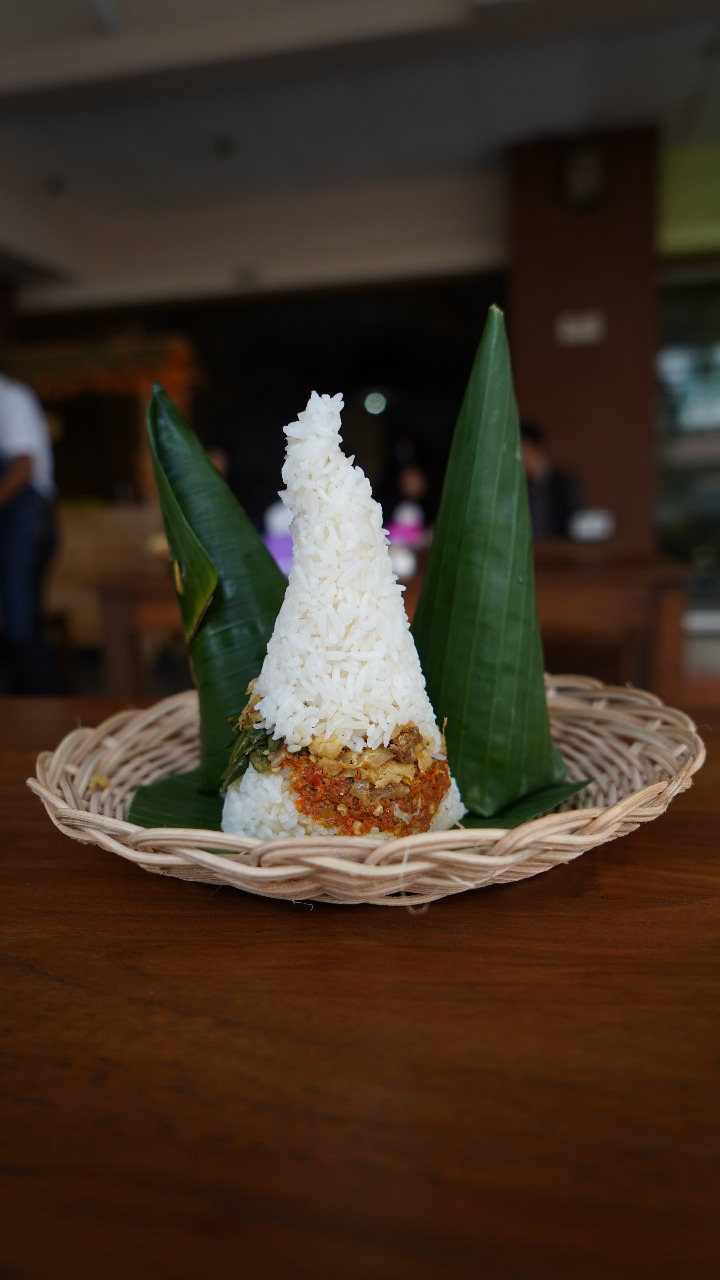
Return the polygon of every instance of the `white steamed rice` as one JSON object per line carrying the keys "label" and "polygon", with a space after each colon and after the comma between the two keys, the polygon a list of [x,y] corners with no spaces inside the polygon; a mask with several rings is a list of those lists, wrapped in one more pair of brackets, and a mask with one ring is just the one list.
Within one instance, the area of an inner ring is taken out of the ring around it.
{"label": "white steamed rice", "polygon": [[[282,477],[287,489],[279,495],[292,512],[293,562],[285,595],[254,691],[263,725],[293,751],[310,745],[312,737],[335,737],[355,752],[388,744],[395,727],[412,721],[439,754],[441,740],[391,561],[379,504],[373,500],[369,480],[341,451],[340,420],[342,397],[312,394],[306,409],[285,430],[288,443]],[[227,791],[222,828],[266,838],[281,834],[297,835],[315,826],[298,814],[281,774],[258,774],[252,768]],[[454,783],[439,809],[434,828],[446,829],[466,811]]]}

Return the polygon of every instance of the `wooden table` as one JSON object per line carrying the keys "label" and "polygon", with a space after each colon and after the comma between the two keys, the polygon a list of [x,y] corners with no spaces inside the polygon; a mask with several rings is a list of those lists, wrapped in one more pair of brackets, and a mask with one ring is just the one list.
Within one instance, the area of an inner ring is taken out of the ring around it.
{"label": "wooden table", "polygon": [[[691,572],[686,566],[657,557],[627,559],[601,546],[566,543],[537,544],[535,572],[539,618],[550,671],[571,670],[599,676],[613,683],[629,682],[659,694],[668,704],[679,705],[683,696],[682,620]],[[130,700],[144,689],[137,642],[143,633],[158,629],[182,635],[179,611],[170,573],[117,575],[96,581],[102,626],[106,693]],[[419,594],[427,553],[422,552],[419,571],[405,586],[405,608],[412,619]],[[598,647],[605,664],[599,671],[592,666]]]}
{"label": "wooden table", "polygon": [[[661,557],[631,558],[614,553],[601,544],[540,543],[535,546],[535,576],[539,617],[548,669],[557,672],[576,670],[597,674],[589,665],[579,667],[576,659],[596,646],[610,651],[611,668],[605,678],[615,683],[629,682],[656,693],[672,706],[681,703],[683,694],[683,645],[682,618],[687,605],[687,589],[694,572],[687,566]],[[568,662],[568,650],[574,655]]]}
{"label": "wooden table", "polygon": [[137,696],[143,685],[137,640],[144,632],[159,629],[182,636],[182,628],[176,594],[169,573],[153,574],[133,574],[100,580],[95,584],[99,601],[104,655],[105,691],[111,696],[128,700]]}
{"label": "wooden table", "polygon": [[79,720],[94,724],[118,704],[77,699],[0,703],[5,942],[2,1093],[7,1113],[0,1132],[4,1181],[0,1274],[14,1280],[190,1280],[234,1276],[291,1280],[714,1280],[720,1272],[719,978],[720,974],[720,713],[698,713],[711,753],[693,789],[647,828],[537,878],[444,900],[420,915],[397,909],[293,905],[148,875],[110,854],[62,837],[24,785],[39,747],[52,746]]}
{"label": "wooden table", "polygon": [[[682,617],[687,605],[687,590],[694,573],[688,566],[657,556],[627,557],[605,544],[582,544],[563,541],[535,545],[535,580],[539,619],[548,670],[558,674],[569,671],[596,676],[611,683],[631,683],[656,693],[672,706],[682,703],[684,686]],[[407,612],[412,619],[420,592],[427,551],[419,553],[420,570],[406,585],[404,599]]]}

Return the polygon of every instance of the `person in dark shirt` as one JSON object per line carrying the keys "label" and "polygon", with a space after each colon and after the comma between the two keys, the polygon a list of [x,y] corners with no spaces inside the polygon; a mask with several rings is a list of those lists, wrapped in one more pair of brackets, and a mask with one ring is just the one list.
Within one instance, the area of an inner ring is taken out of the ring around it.
{"label": "person in dark shirt", "polygon": [[528,485],[528,492],[533,538],[537,541],[569,537],[571,517],[583,506],[582,486],[576,476],[557,467],[547,449],[543,429],[534,423],[522,422],[520,427],[523,463]]}
{"label": "person in dark shirt", "polygon": [[9,692],[16,694],[57,694],[61,690],[53,656],[45,640],[42,607],[44,580],[54,552],[55,532],[52,503],[55,493],[52,450],[47,421],[39,401],[30,388],[0,373],[0,625],[9,666]]}

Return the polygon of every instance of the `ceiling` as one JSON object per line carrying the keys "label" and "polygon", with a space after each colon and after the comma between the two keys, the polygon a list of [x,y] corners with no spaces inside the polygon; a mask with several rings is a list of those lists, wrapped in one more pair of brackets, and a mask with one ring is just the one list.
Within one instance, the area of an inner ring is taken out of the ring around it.
{"label": "ceiling", "polygon": [[[237,213],[239,227],[254,209],[271,221],[284,208],[289,229],[303,201],[331,204],[342,190],[387,192],[414,184],[493,172],[507,147],[522,138],[655,122],[666,142],[686,144],[720,142],[720,15],[716,4],[684,0],[103,0],[3,0],[0,15],[0,255],[58,275],[57,298],[80,288],[94,277],[109,280],[120,253],[130,262],[136,237],[162,240],[160,222],[170,219],[176,240],[181,215],[199,236],[215,234],[220,210]],[[28,285],[28,299],[52,298],[53,285]],[[253,257],[238,244],[231,270]],[[197,289],[204,287],[196,243]]]}

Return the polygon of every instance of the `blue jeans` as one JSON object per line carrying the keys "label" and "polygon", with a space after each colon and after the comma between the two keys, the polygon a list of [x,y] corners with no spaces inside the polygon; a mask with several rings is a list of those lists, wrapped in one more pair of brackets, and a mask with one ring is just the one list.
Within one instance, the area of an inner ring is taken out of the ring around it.
{"label": "blue jeans", "polygon": [[56,692],[57,678],[52,657],[45,643],[41,607],[43,581],[54,550],[55,536],[51,504],[28,486],[0,509],[0,608],[4,636],[13,667],[13,693]]}

